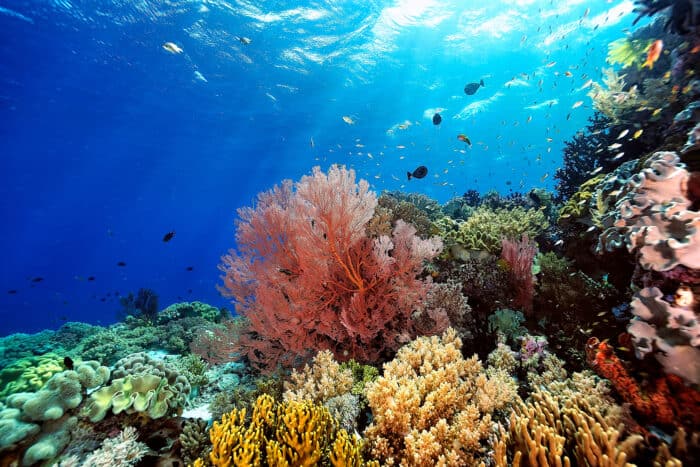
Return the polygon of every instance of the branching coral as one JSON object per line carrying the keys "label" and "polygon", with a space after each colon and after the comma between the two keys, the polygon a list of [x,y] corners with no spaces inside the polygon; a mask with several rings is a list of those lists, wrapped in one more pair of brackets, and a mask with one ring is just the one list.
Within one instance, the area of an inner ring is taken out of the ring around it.
{"label": "branching coral", "polygon": [[384,374],[367,388],[367,396],[375,419],[365,432],[373,455],[389,465],[421,466],[438,464],[456,466],[475,465],[482,447],[492,428],[492,416],[495,410],[506,408],[515,398],[515,382],[503,372],[487,376],[476,356],[465,360],[461,354],[461,342],[453,329],[448,329],[441,337],[419,338],[401,349],[394,360],[384,365]]}
{"label": "branching coral", "polygon": [[222,420],[214,423],[210,431],[212,449],[209,459],[199,459],[194,463],[195,467],[210,465],[217,467],[228,467],[244,465],[291,465],[308,467],[329,464],[336,466],[377,466],[376,462],[364,462],[361,455],[361,442],[358,437],[349,436],[345,430],[337,430],[335,422],[326,408],[308,402],[290,401],[277,405],[271,396],[263,395],[256,401],[250,423],[246,423],[245,409],[237,410],[223,416]]}

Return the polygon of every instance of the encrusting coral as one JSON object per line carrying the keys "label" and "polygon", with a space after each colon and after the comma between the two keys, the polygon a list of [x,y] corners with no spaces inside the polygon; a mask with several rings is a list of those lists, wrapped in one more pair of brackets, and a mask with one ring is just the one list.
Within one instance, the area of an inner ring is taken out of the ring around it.
{"label": "encrusting coral", "polygon": [[516,399],[515,382],[504,372],[495,372],[488,377],[476,356],[465,360],[461,353],[461,341],[453,329],[448,328],[441,337],[421,337],[400,349],[394,360],[385,364],[383,376],[367,386],[367,397],[374,417],[372,423],[365,432],[371,453],[384,464],[411,466],[444,465],[457,466],[474,465],[481,455],[481,450],[493,427],[492,417],[495,411],[505,408]]}

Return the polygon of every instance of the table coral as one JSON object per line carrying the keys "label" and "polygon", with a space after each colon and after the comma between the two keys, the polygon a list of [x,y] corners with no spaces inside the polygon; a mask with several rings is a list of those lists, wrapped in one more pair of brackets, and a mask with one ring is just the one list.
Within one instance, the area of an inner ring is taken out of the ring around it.
{"label": "table coral", "polygon": [[441,337],[421,337],[400,349],[395,359],[384,365],[384,375],[367,386],[367,395],[374,418],[366,433],[372,455],[388,465],[418,466],[443,464],[456,466],[475,465],[482,447],[492,428],[492,416],[495,410],[504,408],[515,399],[515,382],[502,371],[487,377],[477,356],[464,360],[461,353],[462,342],[451,327]]}

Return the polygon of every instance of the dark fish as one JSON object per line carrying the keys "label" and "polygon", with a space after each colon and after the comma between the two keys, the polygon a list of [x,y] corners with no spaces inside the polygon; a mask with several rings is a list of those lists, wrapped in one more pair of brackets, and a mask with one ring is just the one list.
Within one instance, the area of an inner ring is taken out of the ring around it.
{"label": "dark fish", "polygon": [[470,95],[474,95],[479,88],[479,87],[484,86],[484,84],[483,79],[478,83],[476,83],[476,82],[465,85],[464,90],[465,94]]}
{"label": "dark fish", "polygon": [[186,266],[186,271],[193,271],[194,267],[193,269],[193,266],[188,266],[187,268]]}
{"label": "dark fish", "polygon": [[31,279],[31,282],[35,283],[42,282],[44,280],[43,277],[38,276]]}
{"label": "dark fish", "polygon": [[67,370],[73,370],[74,366],[74,364],[73,360],[69,357],[65,356],[63,361],[64,365]]}
{"label": "dark fish", "polygon": [[540,202],[541,204],[541,200],[539,196],[535,191],[530,191],[528,195],[532,201],[539,204]]}
{"label": "dark fish", "polygon": [[87,281],[93,281],[95,280],[95,276],[89,276],[88,278],[87,276]]}
{"label": "dark fish", "polygon": [[188,294],[192,294],[192,289],[188,289],[187,293],[188,291]]}
{"label": "dark fish", "polygon": [[117,266],[121,267],[125,267],[126,266],[126,262],[120,261],[118,263],[117,261]]}
{"label": "dark fish", "polygon": [[407,177],[409,181],[412,178],[422,179],[423,178],[427,175],[428,171],[427,167],[423,166],[419,166],[411,173],[412,172],[407,172]]}
{"label": "dark fish", "polygon": [[100,300],[102,302],[106,302],[106,297],[101,297]]}
{"label": "dark fish", "polygon": [[16,294],[17,292],[17,290],[13,289],[9,290],[6,292],[9,294]]}
{"label": "dark fish", "polygon": [[167,243],[168,242],[175,236],[175,231],[172,231],[168,232],[163,236],[162,241]]}
{"label": "dark fish", "polygon": [[442,122],[442,118],[440,114],[436,112],[432,118],[432,121],[434,125],[438,125]]}

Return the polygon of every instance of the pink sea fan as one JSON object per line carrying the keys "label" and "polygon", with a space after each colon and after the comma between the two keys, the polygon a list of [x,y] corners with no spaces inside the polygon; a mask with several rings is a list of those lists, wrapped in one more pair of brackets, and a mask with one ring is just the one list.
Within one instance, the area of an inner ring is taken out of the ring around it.
{"label": "pink sea fan", "polygon": [[[224,257],[220,269],[224,272],[222,294],[234,298],[238,313],[248,318],[249,326],[241,340],[242,350],[258,368],[273,369],[278,364],[289,365],[291,356],[305,358],[320,350],[332,350],[338,359],[354,358],[366,362],[372,362],[395,351],[407,336],[414,337],[417,332],[413,317],[420,308],[432,283],[419,277],[424,261],[433,259],[443,247],[439,238],[424,240],[415,235],[415,229],[402,221],[397,222],[391,237],[369,238],[365,233],[365,226],[373,215],[378,200],[365,181],[355,182],[355,172],[333,165],[325,175],[318,167],[294,185],[288,181],[268,192],[259,195],[257,206],[240,210],[236,238],[239,249]],[[436,328],[443,326],[444,320],[436,320]]]}
{"label": "pink sea fan", "polygon": [[530,240],[526,234],[523,234],[520,241],[503,238],[502,245],[501,258],[509,265],[509,273],[511,282],[514,287],[516,292],[515,305],[521,308],[525,314],[531,313],[532,309],[534,289],[534,279],[532,271],[533,261],[538,249],[536,243]]}

